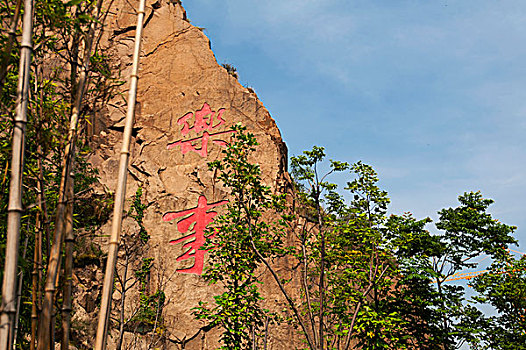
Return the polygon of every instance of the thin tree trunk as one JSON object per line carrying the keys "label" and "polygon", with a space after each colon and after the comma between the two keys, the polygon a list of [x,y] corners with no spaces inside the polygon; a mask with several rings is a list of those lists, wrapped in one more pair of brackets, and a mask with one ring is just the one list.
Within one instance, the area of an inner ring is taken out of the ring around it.
{"label": "thin tree trunk", "polygon": [[38,159],[37,160],[38,172],[37,188],[38,204],[39,210],[36,215],[36,225],[37,233],[35,239],[32,279],[32,301],[31,324],[31,331],[30,350],[36,350],[36,342],[40,309],[41,307],[41,300],[42,260],[43,232],[45,223],[45,219],[47,216],[45,213],[45,205],[42,160],[42,149],[39,143],[37,150]]}
{"label": "thin tree trunk", "polygon": [[126,191],[127,171],[130,152],[130,146],[133,126],[134,122],[138,77],[138,71],[141,41],[145,8],[145,0],[140,0],[137,22],[135,40],[132,70],[130,80],[130,86],[127,109],[127,113],[120,158],[118,183],[115,198],[111,236],[108,244],[109,248],[102,294],[102,299],[97,330],[95,350],[104,350],[106,347],[109,320],[111,309],[111,299],[120,238],[123,210]]}
{"label": "thin tree trunk", "polygon": [[[368,286],[362,294],[361,301],[357,305],[353,314],[351,322],[349,326],[344,349],[347,350],[349,349],[352,335],[354,331],[354,328],[358,313],[361,307],[363,300],[366,300],[374,285],[374,281],[370,281]],[[375,279],[382,279],[387,270],[389,266],[385,266],[378,277],[375,276],[378,274],[378,268],[377,264],[374,268],[374,273],[371,273],[372,266],[370,264],[370,276],[373,274]]]}
{"label": "thin tree trunk", "polygon": [[[69,349],[70,331],[71,321],[72,301],[71,297],[72,291],[73,259],[73,253],[75,238],[73,224],[74,198],[74,180],[72,175],[68,184],[67,197],[68,199],[66,215],[65,231],[66,235],[65,240],[65,252],[63,296],[62,319],[62,335],[61,350],[65,350]],[[74,160],[72,160],[72,171],[74,167]]]}
{"label": "thin tree trunk", "polygon": [[354,325],[358,314],[362,304],[361,300],[356,306],[354,311],[353,316],[351,320],[351,324],[349,328],[348,333],[346,337],[345,345],[344,349],[347,350],[348,350],[350,345],[354,328]]}
{"label": "thin tree trunk", "polygon": [[256,325],[253,325],[251,330],[252,344],[252,350],[256,350],[257,349],[256,342],[255,329]]}
{"label": "thin tree trunk", "polygon": [[16,30],[21,10],[21,0],[17,0],[14,13],[11,19],[10,26],[8,34],[8,40],[3,53],[2,61],[0,65],[0,93],[3,89],[4,82],[7,72],[7,68],[10,60],[13,44],[16,38]]}
{"label": "thin tree trunk", "polygon": [[16,113],[13,135],[13,144],[11,166],[11,174],[9,196],[7,228],[7,240],[2,291],[2,298],[0,322],[0,350],[11,350],[13,342],[16,307],[16,284],[21,222],[21,215],[23,210],[22,201],[22,182],[25,142],[25,132],[27,121],[27,112],[29,97],[30,71],[32,47],[32,24],[33,4],[32,0],[24,0],[25,11],[23,21],[23,34],[22,38],[17,96]]}
{"label": "thin tree trunk", "polygon": [[[320,256],[320,266],[319,289],[319,327],[318,346],[320,350],[324,350],[324,309],[325,307],[324,302],[325,284],[324,286],[325,278],[325,259],[326,255],[325,248],[325,233],[323,227],[319,198],[321,192],[318,184],[316,189],[317,192],[316,205],[318,220],[319,233],[321,237]],[[317,174],[316,172],[316,182],[318,183]]]}
{"label": "thin tree trunk", "polygon": [[[65,350],[69,349],[71,322],[72,300],[71,301],[72,288],[73,266],[73,254],[75,238],[73,223],[74,205],[74,179],[72,173],[67,184],[67,200],[65,220],[65,253],[63,297],[62,314],[62,332],[61,349]],[[77,30],[73,35],[71,46],[72,53],[71,58],[70,76],[71,80],[71,95],[77,97],[77,84],[79,52],[79,44],[80,34]],[[75,157],[73,156],[71,160],[71,170],[73,173],[75,166]],[[79,6],[77,4],[74,15],[79,16]]]}
{"label": "thin tree trunk", "polygon": [[[42,259],[44,247],[44,237],[45,239],[45,255],[49,257],[50,251],[50,222],[47,207],[47,203],[45,195],[44,176],[42,160],[45,159],[43,155],[47,153],[48,149],[42,149],[41,145],[43,141],[40,139],[41,130],[39,130],[37,134],[39,138],[38,143],[39,145],[37,149],[38,157],[38,161],[37,159],[39,174],[38,173],[39,181],[37,185],[37,189],[39,192],[39,205],[41,216],[41,224],[43,229],[42,232],[44,236],[41,235],[40,257],[39,274],[39,282],[42,280],[42,274],[43,268],[42,263]],[[44,113],[44,89],[40,89],[39,124],[39,129],[45,128],[43,124],[45,120]],[[39,283],[39,313],[41,306],[41,284]],[[40,71],[40,76],[43,76],[42,67],[37,67]],[[36,74],[38,75],[38,70]]]}
{"label": "thin tree trunk", "polygon": [[126,251],[125,257],[126,261],[124,267],[123,277],[120,281],[121,287],[121,300],[119,320],[119,332],[117,340],[115,350],[121,350],[122,348],[123,341],[125,326],[125,300],[127,291],[126,287],[127,279],[127,275],[129,263],[129,255]]}
{"label": "thin tree trunk", "polygon": [[39,267],[41,264],[41,236],[41,222],[40,213],[37,213],[36,223],[37,230],[37,236],[35,240],[34,255],[33,261],[32,280],[32,298],[31,321],[31,331],[30,350],[35,350],[36,346],[36,341],[38,322],[39,296],[39,292],[38,287],[40,283],[39,276]]}
{"label": "thin tree trunk", "polygon": [[265,323],[265,332],[263,344],[263,350],[267,350],[268,332],[269,318],[267,315]]}
{"label": "thin tree trunk", "polygon": [[[441,338],[442,338],[442,345],[444,350],[449,350],[448,338],[449,334],[449,329],[445,312],[443,312],[442,319],[442,328],[443,326]],[[442,282],[444,281],[440,281],[437,277],[436,280],[437,286],[439,297],[440,295],[441,299],[442,310],[446,310],[446,307],[445,302],[443,297],[442,286]]]}
{"label": "thin tree trunk", "polygon": [[[307,253],[305,245],[306,238],[305,235],[302,239],[301,247],[303,256],[302,255],[303,264],[302,279],[307,305],[308,314],[311,325],[313,336],[313,341],[315,345],[318,344],[317,331],[316,333],[315,326],[316,324],[314,318],[311,305],[310,294],[307,278],[308,278],[308,260]],[[304,233],[306,229],[304,225]]]}
{"label": "thin tree trunk", "polygon": [[[14,338],[13,344],[13,348],[16,349],[16,340],[18,332],[19,321],[20,309],[20,305],[22,293],[22,286],[24,274],[24,273],[23,269],[20,273],[18,284],[17,301],[17,307],[15,317]],[[23,253],[22,259],[25,259],[26,255],[29,236],[26,236]]]}
{"label": "thin tree trunk", "polygon": [[[40,287],[39,289],[40,281],[40,269],[42,262],[42,220],[41,216],[42,204],[42,196],[43,194],[40,177],[37,182],[38,199],[39,211],[36,215],[36,225],[37,233],[35,240],[33,264],[32,277],[32,300],[31,323],[31,331],[30,350],[35,350],[36,346],[36,341],[38,322],[38,312],[40,305]],[[41,169],[41,161],[39,157],[38,164],[39,169]],[[40,145],[37,152],[40,156]]]}
{"label": "thin tree trunk", "polygon": [[[71,44],[70,67],[70,81],[71,99],[72,99],[71,103],[75,103],[74,99],[75,99],[77,88],[77,80],[79,64],[79,55],[80,35],[80,31],[75,31],[72,35]],[[79,16],[79,5],[77,5],[75,11],[75,16]]]}
{"label": "thin tree trunk", "polygon": [[44,350],[54,348],[54,344],[51,344],[54,333],[53,310],[54,299],[57,281],[59,277],[59,271],[63,239],[65,207],[66,202],[65,189],[69,180],[69,168],[70,164],[69,158],[71,153],[74,153],[74,134],[76,134],[76,124],[75,129],[70,131],[66,148],[66,156],[63,166],[62,178],[59,190],[59,200],[57,206],[57,211],[55,225],[55,230],[48,263],[45,285],[40,327],[39,326],[38,347],[39,350]]}
{"label": "thin tree trunk", "polygon": [[[95,20],[91,22],[85,42],[85,49],[82,69],[80,73],[75,101],[70,119],[70,124],[64,158],[56,212],[55,229],[48,265],[45,286],[45,293],[42,310],[42,319],[38,339],[38,350],[46,350],[53,346],[51,343],[51,339],[54,334],[54,328],[52,324],[53,304],[54,296],[56,289],[55,285],[59,275],[59,269],[61,248],[64,237],[65,226],[66,192],[69,180],[72,163],[75,156],[75,144],[77,136],[77,129],[79,116],[85,88],[88,76],[91,53],[97,21]],[[95,19],[99,18],[102,5],[102,0],[98,0]]]}
{"label": "thin tree trunk", "polygon": [[301,327],[301,328],[305,335],[308,344],[310,349],[314,350],[316,345],[313,342],[301,317],[300,313],[296,307],[294,302],[285,289],[279,277],[275,271],[259,251],[256,246],[252,238],[251,228],[249,225],[249,231],[251,238],[251,244],[253,250],[257,256],[264,264],[268,269],[281,290],[282,294],[286,299],[296,318]]}

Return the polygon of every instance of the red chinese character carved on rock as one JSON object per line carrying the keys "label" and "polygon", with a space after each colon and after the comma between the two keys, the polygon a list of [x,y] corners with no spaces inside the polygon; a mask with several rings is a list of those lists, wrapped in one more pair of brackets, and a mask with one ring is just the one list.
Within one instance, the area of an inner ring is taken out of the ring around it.
{"label": "red chinese character carved on rock", "polygon": [[188,241],[182,247],[187,250],[175,260],[178,261],[186,260],[193,257],[194,259],[194,266],[184,269],[176,270],[181,273],[189,273],[202,274],[204,263],[204,258],[206,251],[200,249],[208,238],[214,237],[217,232],[205,237],[205,230],[207,225],[212,222],[217,212],[208,210],[228,202],[227,200],[219,201],[208,205],[206,197],[201,195],[198,200],[198,205],[194,208],[176,212],[169,212],[163,215],[163,221],[170,221],[177,218],[186,217],[176,223],[179,233],[186,234],[189,230],[193,223],[194,225],[189,234],[175,240],[172,240],[168,243],[172,245],[182,242]]}
{"label": "red chinese character carved on rock", "polygon": [[[209,140],[212,142],[221,146],[225,146],[226,142],[217,138],[219,135],[234,132],[230,130],[214,132],[214,130],[225,123],[225,121],[222,117],[225,110],[223,107],[216,112],[212,111],[210,106],[206,103],[204,103],[203,107],[195,112],[196,113],[190,112],[177,120],[177,124],[182,125],[181,134],[183,135],[183,139],[168,144],[167,149],[172,149],[179,145],[183,155],[191,151],[192,151],[203,157],[207,157],[208,145]],[[191,133],[196,137],[184,138],[190,134]],[[193,125],[189,124],[193,116],[194,118]]]}

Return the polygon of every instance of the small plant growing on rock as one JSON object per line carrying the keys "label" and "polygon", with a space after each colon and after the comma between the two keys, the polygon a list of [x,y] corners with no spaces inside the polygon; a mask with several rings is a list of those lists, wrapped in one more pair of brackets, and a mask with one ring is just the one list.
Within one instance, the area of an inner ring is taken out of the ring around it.
{"label": "small plant growing on rock", "polygon": [[224,63],[223,62],[222,67],[226,69],[229,74],[235,78],[238,79],[238,75],[237,70],[234,66],[228,63]]}

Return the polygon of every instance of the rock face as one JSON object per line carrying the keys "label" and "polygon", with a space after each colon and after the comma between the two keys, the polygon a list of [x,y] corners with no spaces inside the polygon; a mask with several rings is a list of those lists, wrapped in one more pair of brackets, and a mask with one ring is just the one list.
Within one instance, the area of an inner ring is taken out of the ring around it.
{"label": "rock face", "polygon": [[[206,260],[206,253],[198,249],[205,239],[202,232],[228,200],[228,194],[216,182],[206,163],[219,158],[231,134],[230,127],[240,122],[255,134],[259,144],[256,158],[262,169],[264,183],[276,191],[283,191],[290,183],[286,172],[287,152],[276,124],[253,91],[244,87],[216,61],[208,39],[199,28],[192,26],[186,19],[186,14],[179,1],[160,0],[147,5],[142,51],[134,141],[128,176],[127,197],[131,201],[139,187],[143,190],[142,201],[147,205],[140,223],[128,216],[123,223],[123,237],[130,245],[133,239],[134,248],[128,251],[121,249],[118,273],[130,277],[129,290],[123,311],[127,320],[138,310],[140,283],[132,286],[134,274],[141,266],[143,258],[152,257],[153,267],[146,283],[147,295],[153,295],[158,288],[166,294],[166,300],[161,321],[156,325],[158,334],[163,334],[165,341],[157,347],[169,349],[212,349],[217,347],[217,331],[207,329],[206,324],[195,320],[190,311],[201,301],[209,301],[218,290],[217,286],[208,286],[201,276]],[[100,171],[101,184],[111,191],[115,191],[119,155],[126,105],[125,100],[126,90],[100,111],[93,129],[97,146],[90,162]],[[118,60],[115,69],[120,69],[123,81],[129,76],[136,17],[129,1],[116,0],[110,9],[102,42]],[[291,336],[282,329],[269,335],[269,349],[290,348]],[[128,322],[123,340],[128,348],[147,348],[144,338],[137,340],[137,328],[132,333],[133,322]],[[142,225],[150,237],[144,247],[137,243],[137,234]],[[115,292],[114,313],[118,320],[122,305],[121,292]],[[277,291],[266,293],[271,298],[280,298]],[[112,341],[118,343],[118,335],[114,331]],[[102,230],[106,235],[109,231],[110,222]],[[275,291],[276,285],[264,287]]]}

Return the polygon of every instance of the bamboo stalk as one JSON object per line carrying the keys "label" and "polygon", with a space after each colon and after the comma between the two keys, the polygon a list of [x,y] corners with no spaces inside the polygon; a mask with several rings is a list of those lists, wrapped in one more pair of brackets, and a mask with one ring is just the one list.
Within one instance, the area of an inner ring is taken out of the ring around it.
{"label": "bamboo stalk", "polygon": [[[36,225],[37,233],[35,239],[34,255],[32,277],[32,300],[31,323],[31,329],[30,350],[36,350],[38,325],[41,308],[42,284],[41,285],[42,277],[43,237],[43,232],[45,231],[46,242],[48,247],[49,243],[48,221],[46,200],[44,192],[44,177],[42,160],[43,156],[43,152],[41,144],[41,128],[37,132],[37,140],[38,144],[37,151],[37,165],[38,169],[37,192],[37,200],[39,210],[36,215]],[[43,89],[40,89],[40,103],[39,110],[41,127],[44,120],[43,105]],[[49,255],[49,246],[46,251]]]}
{"label": "bamboo stalk", "polygon": [[[58,312],[53,312],[51,316],[51,319],[49,323],[50,327],[50,350],[52,350],[56,348],[55,344],[56,340],[55,341],[56,337],[55,330],[56,320]],[[59,292],[60,274],[62,270],[61,266],[62,262],[62,259],[59,259],[58,262],[58,268],[57,268],[59,272],[56,275],[55,286],[54,299],[56,300],[57,297]],[[64,241],[60,242],[60,244],[61,248],[64,244]],[[63,224],[66,225],[65,221]],[[69,181],[69,177],[68,180],[66,181]]]}
{"label": "bamboo stalk", "polygon": [[[39,204],[41,216],[41,223],[43,228],[42,232],[45,236],[41,236],[41,253],[39,269],[39,281],[41,281],[43,269],[42,262],[44,238],[45,238],[45,256],[49,256],[50,252],[50,222],[47,207],[47,203],[45,195],[44,176],[42,160],[45,159],[43,155],[48,153],[47,146],[44,150],[40,147],[41,141],[39,141],[38,154],[39,183],[37,185],[41,195],[39,198],[41,201]],[[39,120],[41,130],[44,126],[45,117],[43,104],[44,98],[44,89],[40,89],[40,103],[39,110],[40,122]],[[41,78],[43,75],[43,71],[42,67],[38,67]],[[39,299],[41,296],[41,283],[39,282]],[[41,309],[41,299],[39,302],[39,312]],[[41,131],[39,130],[39,136]]]}
{"label": "bamboo stalk", "polygon": [[[75,31],[72,35],[71,45],[70,66],[70,73],[71,95],[72,103],[75,103],[74,98],[76,95],[76,91],[77,77],[79,62],[79,53],[80,35],[79,31]],[[75,15],[78,16],[80,12],[78,4],[75,10]]]}
{"label": "bamboo stalk", "polygon": [[[16,349],[16,340],[18,331],[20,310],[20,305],[22,294],[22,286],[24,274],[24,270],[21,270],[19,277],[18,285],[17,300],[16,312],[15,317],[14,338],[13,345],[13,349]],[[29,236],[27,235],[25,240],[23,254],[22,259],[25,259],[26,254],[27,250],[28,240],[29,242]]]}
{"label": "bamboo stalk", "polygon": [[35,350],[36,346],[36,341],[38,322],[38,314],[40,306],[40,283],[42,259],[42,233],[43,227],[41,210],[42,211],[43,196],[42,179],[43,174],[42,172],[41,151],[40,144],[37,151],[38,157],[39,178],[37,182],[38,200],[39,210],[36,215],[36,225],[37,233],[35,241],[32,276],[32,300],[31,323],[31,331],[30,350]]}
{"label": "bamboo stalk", "polygon": [[38,300],[39,292],[38,294],[39,276],[39,263],[41,263],[41,239],[40,216],[37,212],[37,231],[38,229],[34,250],[34,257],[32,275],[32,298],[31,321],[31,331],[30,350],[35,350],[36,346],[36,339],[38,323],[38,313],[39,305]]}
{"label": "bamboo stalk", "polygon": [[22,201],[22,183],[25,143],[25,132],[27,121],[27,112],[29,97],[29,92],[32,46],[32,26],[33,4],[32,0],[25,0],[24,4],[25,10],[23,20],[23,33],[22,37],[17,95],[16,114],[13,133],[13,144],[11,166],[11,175],[9,195],[6,250],[2,292],[2,298],[0,322],[0,350],[11,350],[14,336],[14,321],[16,310],[16,284],[21,222],[21,215],[23,210]]}
{"label": "bamboo stalk", "polygon": [[3,88],[4,80],[5,79],[13,45],[16,38],[16,30],[21,10],[21,0],[17,0],[14,13],[10,23],[10,27],[8,33],[8,39],[5,50],[3,54],[2,61],[0,65],[0,93]]}
{"label": "bamboo stalk", "polygon": [[126,191],[127,171],[130,152],[130,146],[135,114],[136,96],[137,92],[139,59],[144,16],[145,12],[145,0],[140,0],[137,21],[132,69],[130,80],[130,87],[128,99],[126,120],[120,157],[118,183],[115,198],[115,202],[113,214],[112,229],[110,240],[108,244],[109,248],[102,294],[102,299],[99,317],[95,347],[96,350],[102,350],[106,349],[108,326],[111,309],[111,299],[120,238],[123,210]]}
{"label": "bamboo stalk", "polygon": [[[65,258],[64,271],[63,302],[62,309],[62,330],[61,349],[69,349],[71,322],[72,300],[71,296],[72,292],[73,262],[73,254],[75,238],[73,225],[74,203],[74,180],[72,175],[68,183],[67,194],[67,205],[65,221],[65,247],[64,260]],[[77,30],[73,35],[71,47],[72,51],[71,57],[71,73],[70,77],[71,81],[71,92],[72,96],[76,96],[77,86],[77,77],[79,54],[79,48],[80,34]],[[76,6],[75,12],[78,17],[79,11],[79,6]],[[71,168],[73,171],[75,160],[73,156]]]}
{"label": "bamboo stalk", "polygon": [[39,329],[38,344],[38,350],[50,349],[51,335],[53,331],[51,324],[56,281],[58,277],[59,268],[63,238],[65,207],[66,202],[65,193],[66,183],[68,180],[71,153],[74,153],[73,143],[75,142],[76,127],[78,115],[74,114],[70,122],[70,127],[63,166],[62,177],[59,192],[59,200],[57,206],[57,211],[55,223],[55,230],[48,262],[44,292],[44,297],[42,309],[42,317]]}
{"label": "bamboo stalk", "polygon": [[[66,350],[69,348],[72,302],[71,294],[72,294],[73,255],[73,253],[75,238],[73,227],[74,193],[74,180],[71,176],[68,186],[67,195],[68,199],[65,228],[66,233],[65,242],[64,284],[63,291],[62,323],[62,333],[61,350]],[[74,166],[72,163],[72,169]]]}
{"label": "bamboo stalk", "polygon": [[[66,194],[72,162],[75,156],[75,144],[77,136],[77,129],[79,116],[85,88],[88,76],[91,53],[97,20],[91,22],[85,42],[85,49],[82,68],[79,77],[77,92],[70,119],[70,125],[68,133],[68,139],[64,156],[59,193],[59,198],[56,211],[55,230],[48,265],[44,292],[45,292],[42,309],[42,318],[38,334],[38,350],[46,350],[55,347],[51,342],[52,336],[54,332],[52,321],[53,302],[56,289],[55,285],[58,278],[62,243],[64,239],[66,202],[67,204]],[[103,0],[98,0],[95,19],[99,18]]]}

